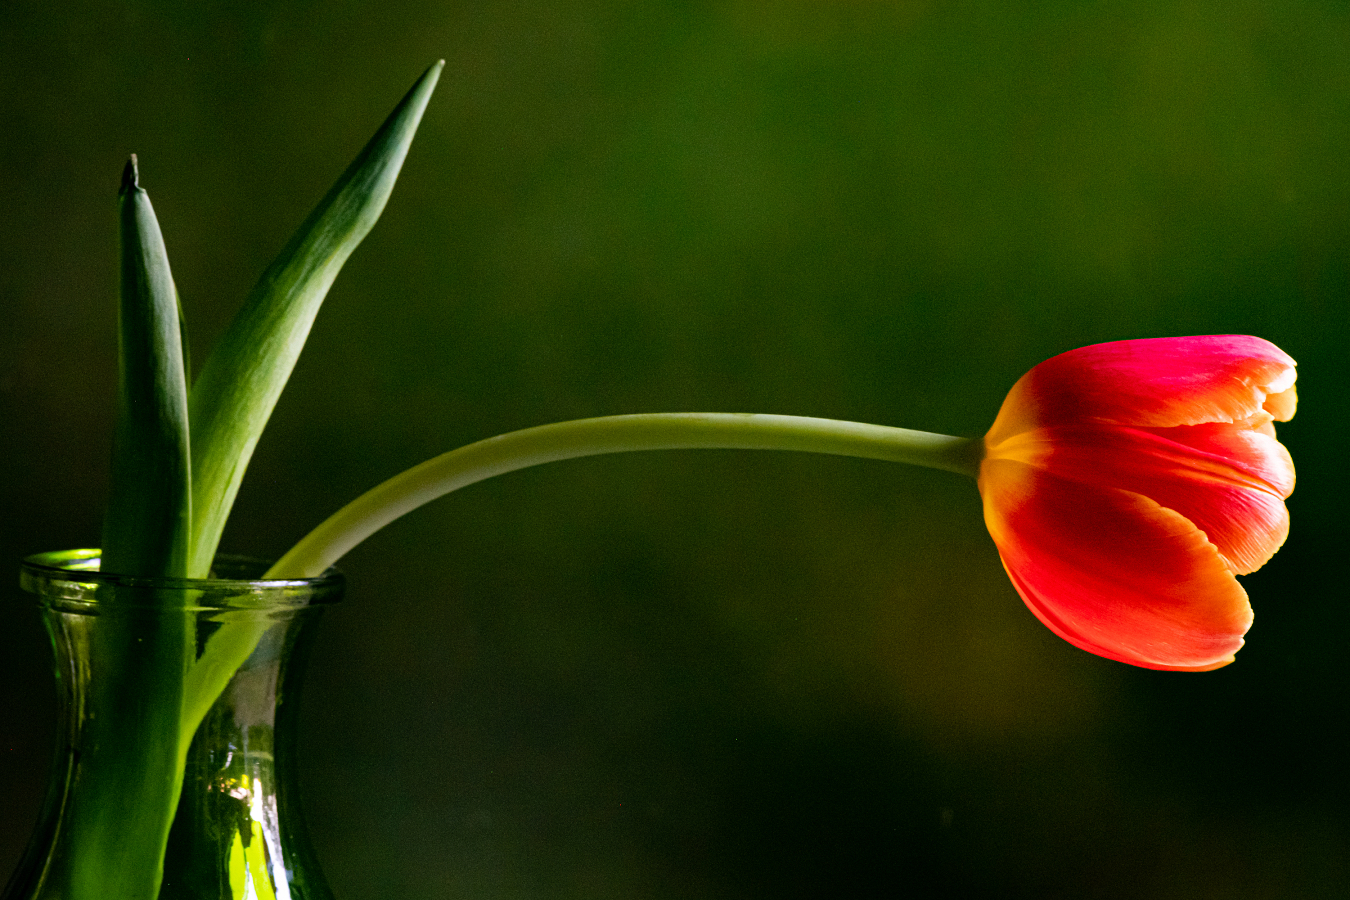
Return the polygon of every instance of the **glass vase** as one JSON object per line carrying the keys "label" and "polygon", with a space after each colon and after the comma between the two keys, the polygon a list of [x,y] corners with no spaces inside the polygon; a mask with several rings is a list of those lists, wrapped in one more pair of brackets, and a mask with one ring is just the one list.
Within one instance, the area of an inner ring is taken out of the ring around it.
{"label": "glass vase", "polygon": [[32,556],[21,565],[21,585],[38,600],[54,649],[59,717],[56,752],[47,796],[31,841],[2,898],[10,900],[331,900],[331,893],[314,858],[298,805],[295,769],[296,705],[304,663],[322,607],[341,598],[344,581],[335,571],[307,580],[258,580],[266,566],[240,559],[219,558],[210,580],[133,578],[98,572],[98,551],[68,551]]}

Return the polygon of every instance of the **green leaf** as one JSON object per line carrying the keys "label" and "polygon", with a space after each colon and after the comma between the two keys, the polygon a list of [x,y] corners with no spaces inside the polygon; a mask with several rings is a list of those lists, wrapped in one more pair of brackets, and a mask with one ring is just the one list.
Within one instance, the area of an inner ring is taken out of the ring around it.
{"label": "green leaf", "polygon": [[119,382],[109,501],[102,535],[102,570],[140,576],[181,576],[186,572],[191,501],[189,453],[189,418],[178,301],[160,228],[147,193],[139,186],[136,156],[132,156],[125,167],[119,198],[119,220],[121,267],[119,314]]}
{"label": "green leaf", "polygon": [[206,361],[190,395],[194,511],[189,576],[205,578],[245,470],[262,431],[299,355],[324,296],[349,255],[372,228],[384,208],[443,65],[441,60],[424,73],[365,148],[301,226],[252,291],[237,317]]}

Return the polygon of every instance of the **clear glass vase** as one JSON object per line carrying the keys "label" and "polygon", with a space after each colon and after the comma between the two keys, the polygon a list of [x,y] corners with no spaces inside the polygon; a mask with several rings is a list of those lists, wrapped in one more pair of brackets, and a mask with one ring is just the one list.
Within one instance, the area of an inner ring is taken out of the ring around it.
{"label": "clear glass vase", "polygon": [[341,598],[344,581],[335,571],[308,580],[258,580],[266,566],[244,560],[220,558],[210,580],[132,578],[98,572],[98,551],[69,551],[36,555],[22,563],[21,583],[39,602],[54,647],[59,715],[56,751],[48,794],[32,839],[3,896],[3,900],[325,900],[333,897],[313,856],[296,797],[295,758],[296,705],[304,662],[322,607]]}

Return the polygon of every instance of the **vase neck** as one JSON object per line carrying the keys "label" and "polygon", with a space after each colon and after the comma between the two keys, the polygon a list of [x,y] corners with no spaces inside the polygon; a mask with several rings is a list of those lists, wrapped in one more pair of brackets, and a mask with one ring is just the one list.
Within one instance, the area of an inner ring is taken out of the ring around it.
{"label": "vase neck", "polygon": [[37,592],[54,650],[58,691],[58,742],[48,798],[28,851],[4,895],[4,900],[251,900],[326,900],[331,897],[310,849],[294,789],[296,703],[304,664],[323,605],[309,603],[304,589],[264,582],[197,582],[194,586],[97,582],[100,576],[80,573],[66,580],[25,578],[25,586]]}

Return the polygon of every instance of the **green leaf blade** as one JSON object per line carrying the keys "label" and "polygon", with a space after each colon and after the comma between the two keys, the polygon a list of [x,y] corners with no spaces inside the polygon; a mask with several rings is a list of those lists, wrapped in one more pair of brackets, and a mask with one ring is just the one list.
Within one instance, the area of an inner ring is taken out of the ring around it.
{"label": "green leaf blade", "polygon": [[442,59],[425,72],[330,191],[308,217],[251,292],[238,316],[206,361],[189,397],[192,446],[193,514],[189,576],[205,577],[253,450],[300,353],[322,301],[344,263],[377,221],[391,192],[444,63]]}
{"label": "green leaf blade", "polygon": [[191,505],[191,484],[188,403],[178,302],[162,234],[147,193],[140,187],[134,154],[125,167],[119,199],[119,223],[121,274],[118,319],[119,351],[118,395],[109,498],[102,539],[102,570],[137,576],[181,576],[186,573]]}

